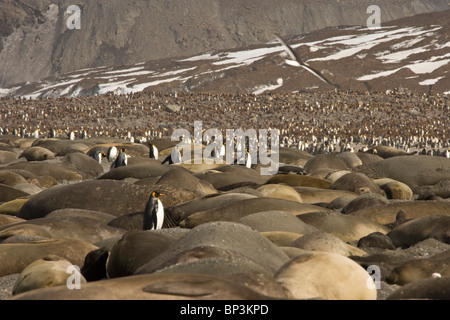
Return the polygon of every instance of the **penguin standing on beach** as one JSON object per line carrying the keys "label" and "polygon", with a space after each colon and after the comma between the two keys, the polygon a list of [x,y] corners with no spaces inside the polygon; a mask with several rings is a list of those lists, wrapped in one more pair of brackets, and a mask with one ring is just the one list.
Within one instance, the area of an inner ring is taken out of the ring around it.
{"label": "penguin standing on beach", "polygon": [[169,156],[166,157],[162,163],[163,164],[167,162],[170,164],[177,164],[181,163],[181,154],[179,150],[178,151],[178,146],[175,146],[172,150]]}
{"label": "penguin standing on beach", "polygon": [[126,150],[122,148],[121,148],[117,157],[113,163],[112,162],[111,169],[123,166],[127,166],[127,156],[125,153]]}
{"label": "penguin standing on beach", "polygon": [[109,162],[113,162],[116,158],[118,156],[118,152],[117,147],[113,146],[109,148],[107,152],[107,157],[109,161]]}
{"label": "penguin standing on beach", "polygon": [[240,159],[236,159],[234,163],[235,164],[242,164],[239,162],[243,162],[243,160],[245,160],[244,164],[247,168],[251,168],[252,160],[251,161],[251,156],[247,148],[246,147],[244,157]]}
{"label": "penguin standing on beach", "polygon": [[104,157],[106,157],[106,154],[101,152],[97,150],[94,154],[93,158],[99,163],[101,164],[103,156]]}
{"label": "penguin standing on beach", "polygon": [[158,150],[154,144],[150,144],[149,147],[149,157],[152,159],[158,160],[159,154],[158,155]]}
{"label": "penguin standing on beach", "polygon": [[156,191],[153,191],[150,196],[145,208],[144,215],[143,226],[143,230],[152,230],[161,229],[164,221],[164,209],[162,203],[159,198],[159,196],[164,195]]}

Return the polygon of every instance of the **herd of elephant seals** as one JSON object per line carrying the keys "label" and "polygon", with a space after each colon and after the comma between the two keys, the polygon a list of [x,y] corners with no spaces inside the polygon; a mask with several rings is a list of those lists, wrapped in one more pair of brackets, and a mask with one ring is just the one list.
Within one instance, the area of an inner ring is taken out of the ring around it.
{"label": "herd of elephant seals", "polygon": [[[258,300],[326,299],[330,300],[449,299],[450,255],[450,158],[381,150],[378,157],[371,151],[312,154],[292,148],[280,148],[280,168],[275,175],[262,175],[258,164],[251,167],[235,164],[161,164],[175,145],[168,136],[143,143],[105,136],[70,139],[63,137],[24,137],[0,134],[0,300],[93,299],[205,300],[209,299]],[[165,214],[162,229],[143,230],[144,212],[150,193],[159,191]],[[94,159],[96,152],[107,154],[111,147],[127,151],[127,166],[113,168],[108,157]],[[159,149],[160,159],[149,159],[149,142]]]}

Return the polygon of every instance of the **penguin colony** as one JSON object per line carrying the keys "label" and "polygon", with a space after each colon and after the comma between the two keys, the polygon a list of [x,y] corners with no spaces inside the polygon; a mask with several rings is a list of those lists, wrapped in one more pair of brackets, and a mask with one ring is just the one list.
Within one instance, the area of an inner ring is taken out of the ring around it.
{"label": "penguin colony", "polygon": [[[365,146],[386,145],[409,151],[415,150],[426,154],[444,156],[449,146],[449,117],[450,109],[448,96],[419,94],[403,90],[391,90],[385,93],[334,90],[320,93],[269,93],[260,95],[244,94],[239,95],[199,93],[159,93],[151,92],[126,95],[111,95],[87,97],[32,100],[0,98],[0,134],[12,134],[23,137],[51,137],[76,138],[106,136],[121,138],[142,143],[165,136],[170,136],[173,131],[180,128],[192,131],[194,121],[202,121],[203,129],[216,128],[223,131],[227,129],[265,129],[276,128],[280,130],[280,147],[297,147],[312,154],[340,152],[350,150],[352,144]],[[180,112],[172,112],[163,107],[172,104],[181,106]]]}

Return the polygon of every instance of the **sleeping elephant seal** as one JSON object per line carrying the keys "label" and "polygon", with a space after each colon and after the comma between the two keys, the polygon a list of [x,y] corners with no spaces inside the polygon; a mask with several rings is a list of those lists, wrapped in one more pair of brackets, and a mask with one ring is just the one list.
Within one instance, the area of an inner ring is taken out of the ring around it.
{"label": "sleeping elephant seal", "polygon": [[[48,255],[31,263],[22,271],[14,285],[12,292],[15,295],[25,292],[41,288],[45,288],[63,285],[66,286],[69,279],[73,273],[71,267],[73,268],[73,264],[69,261],[56,255]],[[84,285],[87,281],[78,271],[80,285]],[[77,272],[75,268],[73,272]]]}
{"label": "sleeping elephant seal", "polygon": [[383,179],[375,179],[374,182],[376,184],[384,191],[388,199],[405,200],[413,200],[413,192],[409,186],[402,182],[387,178]]}
{"label": "sleeping elephant seal", "polygon": [[387,300],[409,300],[413,299],[415,300],[419,299],[450,300],[450,290],[447,288],[450,288],[450,276],[445,277],[429,278],[409,283],[396,290],[392,294],[387,297]]}
{"label": "sleeping elephant seal", "polygon": [[310,159],[304,166],[304,170],[308,173],[312,173],[319,170],[323,169],[344,170],[348,170],[349,168],[343,159],[331,154],[319,154]]}
{"label": "sleeping elephant seal", "polygon": [[162,268],[168,267],[172,263],[176,263],[178,260],[173,258],[183,252],[200,247],[213,247],[218,250],[232,251],[245,257],[251,260],[272,274],[280,267],[290,259],[286,255],[280,248],[276,246],[258,232],[245,225],[238,223],[221,221],[202,224],[191,230],[172,244],[162,253],[137,270],[135,274],[146,273],[151,273]]}
{"label": "sleeping elephant seal", "polygon": [[450,277],[450,249],[441,253],[432,256],[428,258],[411,259],[394,268],[387,278],[387,282],[402,285],[416,281],[432,277],[436,273],[443,277]]}
{"label": "sleeping elephant seal", "polygon": [[393,157],[402,156],[408,156],[416,154],[416,152],[407,152],[401,149],[400,149],[393,147],[381,145],[377,145],[370,148],[366,151],[366,153],[373,154],[375,154],[385,159]]}
{"label": "sleeping elephant seal", "polygon": [[431,215],[423,217],[417,218],[402,224],[396,227],[391,231],[388,234],[395,246],[405,248],[413,245],[428,238],[433,238],[445,243],[450,244],[450,215]]}
{"label": "sleeping elephant seal", "polygon": [[287,291],[289,298],[294,299],[311,299],[320,298],[330,300],[376,300],[377,296],[376,288],[373,282],[367,271],[351,259],[340,254],[325,252],[310,252],[297,257],[287,263],[277,271],[275,278]]}
{"label": "sleeping elephant seal", "polygon": [[41,147],[28,147],[30,148],[26,148],[20,155],[19,158],[24,158],[28,161],[41,161],[53,159],[55,158],[55,156],[53,152],[45,148]]}
{"label": "sleeping elephant seal", "polygon": [[328,188],[335,190],[344,190],[357,193],[357,194],[372,193],[378,194],[380,195],[384,195],[384,192],[369,178],[365,175],[360,173],[351,173],[344,175],[331,184]]}
{"label": "sleeping elephant seal", "polygon": [[207,222],[220,221],[235,221],[247,215],[259,212],[275,210],[288,212],[295,215],[312,212],[327,211],[329,210],[318,206],[281,199],[271,198],[253,198],[239,201],[220,207],[195,213],[180,222],[180,226],[184,228],[193,228]]}
{"label": "sleeping elephant seal", "polygon": [[81,286],[81,290],[67,290],[67,287],[63,286],[34,290],[13,296],[10,300],[266,300],[270,298],[233,281],[210,275],[177,273],[156,273],[152,274],[145,274],[122,277],[100,281],[89,282]]}
{"label": "sleeping elephant seal", "polygon": [[81,267],[84,263],[85,256],[92,250],[98,249],[98,247],[90,243],[73,239],[48,239],[26,243],[1,243],[0,258],[2,262],[0,265],[0,276],[8,275],[22,272],[26,267],[34,261],[42,258],[50,254],[54,254],[66,259],[76,265]]}
{"label": "sleeping elephant seal", "polygon": [[372,221],[368,219],[330,211],[331,212],[316,212],[297,215],[297,217],[307,224],[315,227],[320,230],[331,233],[344,241],[354,241],[374,232],[380,232],[384,234],[388,234],[389,229],[383,225]]}
{"label": "sleeping elephant seal", "polygon": [[405,183],[412,189],[417,186],[434,185],[438,183],[442,180],[450,180],[450,159],[443,157],[417,155],[419,156],[399,156],[390,158],[377,162],[365,164],[352,169],[356,172],[363,173],[372,179],[389,178]]}
{"label": "sleeping elephant seal", "polygon": [[388,204],[368,207],[348,214],[366,218],[381,224],[388,224],[394,222],[399,211],[403,211],[405,214],[405,219],[413,219],[430,215],[438,214],[445,215],[450,215],[450,207],[448,203],[436,201],[419,201],[417,200],[413,201],[401,201]]}
{"label": "sleeping elephant seal", "polygon": [[[161,230],[151,230],[147,231],[130,231],[126,233],[116,242],[111,251],[107,264],[107,274],[109,278],[113,278],[132,275],[140,267],[153,259],[166,250],[178,237],[171,236]],[[185,232],[178,232],[180,237],[185,234]],[[178,230],[182,231],[183,229]]]}
{"label": "sleeping elephant seal", "polygon": [[256,189],[256,191],[260,192],[262,196],[271,198],[275,198],[289,200],[294,201],[303,202],[298,192],[290,186],[278,184],[266,184]]}

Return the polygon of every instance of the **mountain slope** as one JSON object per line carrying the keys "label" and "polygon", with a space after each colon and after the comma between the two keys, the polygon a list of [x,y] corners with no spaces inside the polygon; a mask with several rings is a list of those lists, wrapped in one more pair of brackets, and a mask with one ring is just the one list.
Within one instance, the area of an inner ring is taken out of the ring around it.
{"label": "mountain slope", "polygon": [[0,4],[0,66],[0,87],[6,87],[18,82],[37,81],[45,77],[68,73],[80,69],[107,66],[133,64],[143,61],[193,55],[207,52],[264,43],[273,39],[273,31],[285,35],[303,34],[326,27],[347,24],[364,26],[368,17],[366,10],[369,5],[378,5],[381,9],[382,23],[395,19],[422,13],[448,9],[447,0],[400,0],[395,2],[384,0],[278,0],[164,0],[99,0],[95,1],[81,0],[75,2],[82,9],[80,30],[69,30],[66,24],[69,14],[65,12],[69,6],[74,4],[72,0],[3,0]]}
{"label": "mountain slope", "polygon": [[283,92],[345,90],[359,90],[384,91],[396,88],[403,88],[422,93],[450,93],[450,78],[448,73],[450,60],[450,10],[425,14],[394,21],[377,29],[355,26],[327,28],[301,36],[284,37],[301,60],[318,71],[331,85],[322,81],[305,69],[293,66],[286,58],[285,49],[276,38],[262,45],[257,45],[231,50],[218,51],[180,58],[155,60],[126,66],[88,68],[56,77],[50,77],[39,82],[17,85],[3,91],[2,96],[34,98],[68,96],[102,95],[107,93],[126,94],[145,90],[170,92],[260,93],[270,90]]}

